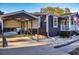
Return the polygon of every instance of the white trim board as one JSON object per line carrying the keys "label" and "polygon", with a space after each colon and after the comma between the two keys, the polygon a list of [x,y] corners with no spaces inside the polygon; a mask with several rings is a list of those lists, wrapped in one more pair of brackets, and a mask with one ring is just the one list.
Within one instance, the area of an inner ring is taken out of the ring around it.
{"label": "white trim board", "polygon": [[49,35],[49,20],[48,22],[49,15],[46,15],[46,30],[48,37]]}

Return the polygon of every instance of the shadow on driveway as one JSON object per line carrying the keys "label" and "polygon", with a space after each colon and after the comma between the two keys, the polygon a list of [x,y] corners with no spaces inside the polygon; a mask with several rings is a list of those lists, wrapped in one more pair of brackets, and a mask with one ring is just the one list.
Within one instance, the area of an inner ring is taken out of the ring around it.
{"label": "shadow on driveway", "polygon": [[34,46],[28,47],[24,47],[12,48],[6,48],[0,49],[0,55],[38,55],[45,54],[49,49],[47,45],[42,45],[38,46]]}

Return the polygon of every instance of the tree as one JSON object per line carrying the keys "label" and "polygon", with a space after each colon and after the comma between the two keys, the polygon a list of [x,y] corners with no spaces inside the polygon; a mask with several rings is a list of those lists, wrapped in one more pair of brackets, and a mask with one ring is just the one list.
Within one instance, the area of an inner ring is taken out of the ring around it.
{"label": "tree", "polygon": [[53,8],[55,9],[54,14],[60,16],[58,15],[62,15],[64,12],[64,10],[58,7]]}
{"label": "tree", "polygon": [[70,9],[69,8],[65,8],[65,13],[70,13]]}
{"label": "tree", "polygon": [[41,13],[48,13],[53,14],[54,12],[54,8],[50,7],[45,7],[47,8],[41,8]]}
{"label": "tree", "polygon": [[53,14],[59,16],[65,13],[69,13],[70,11],[70,9],[69,8],[65,8],[65,10],[61,8],[57,7],[44,7],[46,8],[41,8],[41,12],[40,10],[41,13],[46,13]]}
{"label": "tree", "polygon": [[5,13],[1,11],[0,10],[0,15],[3,15]]}

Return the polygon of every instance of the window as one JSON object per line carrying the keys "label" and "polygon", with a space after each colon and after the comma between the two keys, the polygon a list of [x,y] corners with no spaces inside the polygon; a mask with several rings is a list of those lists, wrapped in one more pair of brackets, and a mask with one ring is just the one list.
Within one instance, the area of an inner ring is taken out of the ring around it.
{"label": "window", "polygon": [[61,29],[66,31],[69,30],[69,16],[64,16],[61,21]]}
{"label": "window", "polygon": [[74,25],[74,21],[72,20],[74,20],[72,16],[71,19],[71,24]]}
{"label": "window", "polygon": [[54,16],[53,19],[53,27],[56,28],[58,27],[58,17]]}

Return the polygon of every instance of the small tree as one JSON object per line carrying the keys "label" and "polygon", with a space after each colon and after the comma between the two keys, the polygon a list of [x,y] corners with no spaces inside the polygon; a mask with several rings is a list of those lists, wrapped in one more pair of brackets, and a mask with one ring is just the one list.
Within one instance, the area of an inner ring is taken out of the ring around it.
{"label": "small tree", "polygon": [[65,8],[64,12],[66,13],[70,13],[70,9],[69,8]]}

